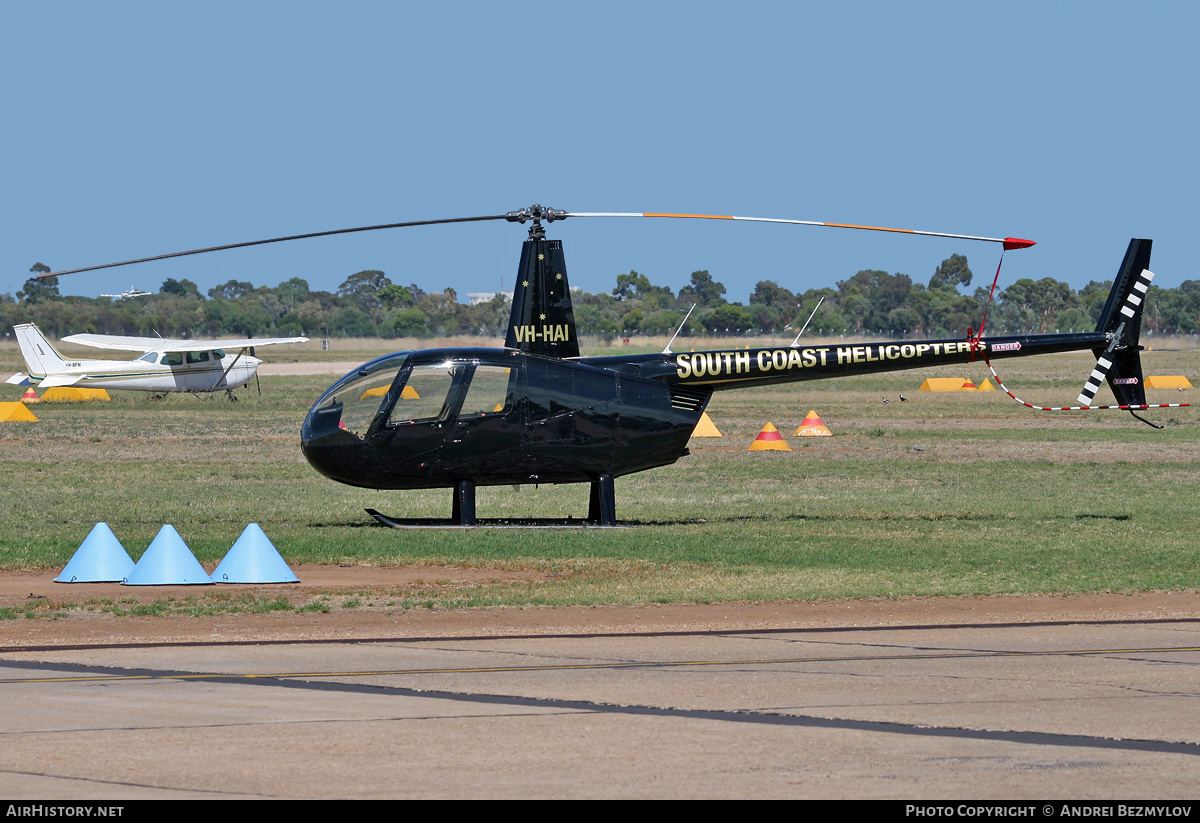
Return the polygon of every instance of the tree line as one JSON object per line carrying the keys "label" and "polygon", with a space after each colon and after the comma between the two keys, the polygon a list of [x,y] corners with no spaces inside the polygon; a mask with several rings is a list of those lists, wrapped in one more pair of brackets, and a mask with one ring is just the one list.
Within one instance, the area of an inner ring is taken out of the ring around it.
{"label": "tree line", "polygon": [[[954,254],[939,265],[925,284],[905,274],[866,269],[832,286],[795,293],[771,280],[759,280],[746,303],[726,300],[726,287],[706,270],[695,271],[677,292],[634,270],[618,275],[612,292],[574,292],[573,303],[578,332],[606,339],[671,333],[684,324],[680,336],[794,334],[808,319],[812,335],[884,335],[890,337],[961,337],[977,326],[987,305],[989,334],[1043,333],[1093,330],[1109,294],[1110,283],[1093,281],[1079,291],[1053,278],[1021,279],[999,290],[988,307],[989,287],[970,288],[973,278],[966,256]],[[503,336],[511,303],[506,294],[472,306],[460,303],[453,288],[427,292],[416,284],[398,285],[377,269],[350,274],[336,292],[312,290],[303,278],[294,277],[271,288],[233,279],[202,294],[191,280],[166,279],[157,294],[130,299],[60,296],[56,278],[29,278],[17,295],[0,294],[0,323],[9,335],[14,324],[33,322],[52,338],[78,333],[198,338],[275,336],[421,338],[461,335]],[[1200,280],[1189,280],[1172,289],[1150,287],[1143,322],[1149,334],[1194,334],[1200,331]],[[40,261],[29,270],[35,275],[51,271]]]}

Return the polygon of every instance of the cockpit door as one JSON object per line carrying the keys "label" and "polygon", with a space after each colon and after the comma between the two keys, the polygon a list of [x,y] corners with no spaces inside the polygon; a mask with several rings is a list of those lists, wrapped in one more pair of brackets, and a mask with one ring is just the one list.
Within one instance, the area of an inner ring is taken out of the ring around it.
{"label": "cockpit door", "polygon": [[518,476],[524,477],[517,450],[520,445],[519,405],[515,402],[516,370],[510,366],[469,361],[449,361],[436,364],[416,364],[403,368],[386,394],[395,398],[390,409],[377,418],[366,438],[372,452],[379,456],[379,469],[387,474],[428,478],[473,479],[486,483],[498,470],[504,475],[511,464]]}
{"label": "cockpit door", "polygon": [[444,443],[441,458],[444,469],[457,479],[470,479],[478,481],[511,471],[517,479],[526,479],[529,472],[521,450],[521,409],[517,402],[518,370],[509,365],[478,363],[473,365],[460,386],[459,399],[453,411],[453,424]]}
{"label": "cockpit door", "polygon": [[409,365],[399,373],[390,391],[395,398],[390,409],[373,423],[368,438],[371,447],[378,451],[386,470],[405,475],[437,473],[439,464],[438,454],[446,438],[448,427],[452,426],[451,414],[461,393],[460,386],[467,375],[468,367],[462,363],[445,362],[436,364]]}

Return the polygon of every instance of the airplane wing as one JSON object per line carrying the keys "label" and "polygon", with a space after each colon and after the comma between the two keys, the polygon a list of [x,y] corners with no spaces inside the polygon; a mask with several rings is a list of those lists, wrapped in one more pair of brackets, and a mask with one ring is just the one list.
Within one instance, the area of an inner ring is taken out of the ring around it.
{"label": "airplane wing", "polygon": [[161,338],[131,337],[94,334],[77,334],[61,338],[61,341],[98,348],[145,352],[159,349],[163,344],[176,341],[167,341]]}
{"label": "airplane wing", "polygon": [[228,339],[201,341],[191,341],[177,340],[159,341],[160,347],[156,350],[168,352],[205,351],[215,349],[234,349],[306,342],[310,339],[302,336],[292,338],[262,338]]}
{"label": "airplane wing", "polygon": [[62,342],[72,343],[99,348],[146,352],[150,351],[169,352],[204,351],[215,349],[232,349],[303,342],[309,341],[307,337],[279,338],[260,338],[209,340],[181,340],[157,338],[117,336],[94,334],[78,334],[62,338]]}

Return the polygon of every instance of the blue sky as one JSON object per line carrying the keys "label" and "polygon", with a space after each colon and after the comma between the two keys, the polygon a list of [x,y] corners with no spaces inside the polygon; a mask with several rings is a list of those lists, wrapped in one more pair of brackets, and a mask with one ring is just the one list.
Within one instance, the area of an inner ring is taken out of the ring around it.
{"label": "blue sky", "polygon": [[[1000,282],[1051,276],[1078,287],[1113,276],[1130,237],[1153,237],[1155,282],[1169,287],[1200,276],[1193,259],[1198,179],[1195,35],[1200,6],[1182,3],[556,3],[552,4],[351,2],[5,2],[0,2],[4,166],[0,292],[16,293],[37,261],[62,269],[281,235],[419,219],[495,214],[538,203],[572,211],[683,212],[790,218],[1034,239],[1037,247],[1007,254]],[[907,273],[923,283],[952,252],[967,254],[978,285],[990,284],[1000,250],[993,245],[821,228],[640,219],[577,219],[551,225],[549,236],[563,239],[572,285],[611,291],[617,274],[633,268],[676,290],[703,267],[744,303],[757,280],[771,279],[794,290],[830,285],[865,268]],[[271,286],[295,276],[328,291],[361,269],[382,269],[395,282],[466,293],[511,288],[524,229],[502,222],[375,232],[210,254],[61,278],[62,293],[93,296],[187,277],[206,289],[233,278]]]}

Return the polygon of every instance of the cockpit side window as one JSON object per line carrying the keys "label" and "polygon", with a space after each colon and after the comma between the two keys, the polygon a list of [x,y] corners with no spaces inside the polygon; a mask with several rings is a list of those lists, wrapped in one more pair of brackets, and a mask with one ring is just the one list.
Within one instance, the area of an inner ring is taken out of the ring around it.
{"label": "cockpit side window", "polygon": [[163,354],[159,364],[167,366],[179,366],[183,365],[183,353],[179,352],[175,352],[171,353]]}
{"label": "cockpit side window", "polygon": [[459,418],[487,416],[505,412],[512,406],[513,394],[510,388],[512,373],[510,368],[483,364],[476,367],[459,414]]}
{"label": "cockpit side window", "polygon": [[186,362],[189,364],[194,364],[208,361],[209,357],[208,352],[204,351],[191,351],[186,353]]}
{"label": "cockpit side window", "polygon": [[405,423],[439,419],[447,413],[447,402],[454,379],[465,367],[461,364],[444,363],[440,364],[418,365],[413,367],[393,407],[388,420],[388,425],[397,425]]}

